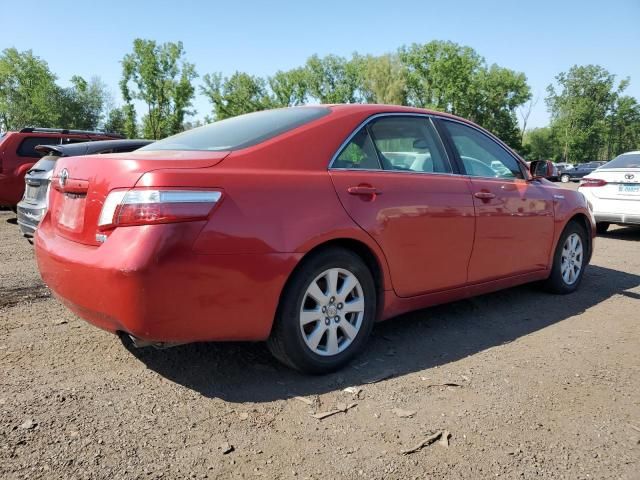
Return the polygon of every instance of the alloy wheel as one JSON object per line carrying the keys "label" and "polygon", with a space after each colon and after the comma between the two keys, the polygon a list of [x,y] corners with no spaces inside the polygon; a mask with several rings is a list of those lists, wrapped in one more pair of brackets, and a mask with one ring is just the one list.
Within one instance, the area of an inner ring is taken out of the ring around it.
{"label": "alloy wheel", "polygon": [[342,352],[350,346],[358,334],[363,323],[365,304],[363,289],[360,283],[354,274],[346,269],[338,268],[331,268],[318,275],[307,288],[302,301],[299,318],[299,323],[303,339],[307,347],[314,353],[321,356],[333,356]]}
{"label": "alloy wheel", "polygon": [[581,237],[577,233],[573,233],[566,238],[563,246],[561,256],[561,274],[564,281],[568,285],[573,285],[578,279],[583,266],[583,245]]}

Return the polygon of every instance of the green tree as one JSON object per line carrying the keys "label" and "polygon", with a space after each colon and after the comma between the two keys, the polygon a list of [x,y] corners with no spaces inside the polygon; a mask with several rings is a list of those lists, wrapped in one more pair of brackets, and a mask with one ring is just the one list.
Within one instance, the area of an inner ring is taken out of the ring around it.
{"label": "green tree", "polygon": [[593,65],[579,66],[575,65],[567,72],[563,72],[555,77],[557,85],[550,84],[547,89],[548,95],[546,100],[551,116],[552,126],[562,146],[562,158],[569,161],[580,162],[598,159],[605,143],[610,122],[606,119],[611,113],[618,95],[626,86],[628,82],[624,81],[615,87],[615,77],[601,66]]}
{"label": "green tree", "polygon": [[484,64],[484,59],[477,54],[472,48],[459,45],[449,41],[434,41],[424,44],[413,44],[408,47],[400,47],[399,56],[407,71],[408,102],[416,107],[430,108],[455,114],[465,116],[474,111],[477,98],[476,78]]}
{"label": "green tree", "polygon": [[531,92],[524,74],[492,64],[489,68],[484,68],[479,71],[475,80],[475,91],[477,92],[476,103],[471,109],[467,116],[482,126],[495,134],[512,147],[516,149],[520,148],[522,137],[518,124],[516,112],[518,107],[526,103],[531,97]]}
{"label": "green tree", "polygon": [[516,109],[532,97],[525,75],[497,65],[487,66],[484,58],[471,48],[447,41],[433,41],[425,44],[413,44],[399,49],[399,58],[406,70],[407,100],[410,105],[426,108],[431,108],[461,116],[472,120],[496,134],[514,148],[519,148],[521,141],[516,114]]}
{"label": "green tree", "polygon": [[0,130],[16,130],[28,126],[53,127],[58,126],[59,116],[55,99],[59,98],[61,89],[55,84],[56,77],[49,69],[47,63],[38,57],[34,56],[31,50],[20,52],[14,48],[9,48],[2,51],[0,58]]}
{"label": "green tree", "polygon": [[407,105],[407,78],[406,71],[396,54],[387,54],[379,56],[374,56],[368,55],[363,57],[355,56],[353,62],[357,62],[359,75],[358,85],[364,99],[368,103]]}
{"label": "green tree", "polygon": [[181,131],[185,116],[193,113],[190,109],[195,92],[192,82],[197,76],[194,66],[186,61],[182,42],[158,44],[153,40],[135,39],[133,45],[133,52],[124,56],[122,61],[123,75],[120,86],[126,106],[125,110],[127,135],[135,133],[136,116],[134,101],[139,100],[145,104],[146,112],[142,118],[142,131],[145,138],[158,139]]}
{"label": "green tree", "polygon": [[71,80],[72,86],[68,88],[60,90],[58,100],[59,124],[67,128],[94,130],[102,123],[103,116],[103,110],[108,97],[106,86],[98,77],[94,77],[88,82],[79,76],[73,76]]}
{"label": "green tree", "polygon": [[628,96],[618,96],[615,101],[608,124],[608,128],[606,158],[610,159],[622,153],[634,150],[640,149],[640,106],[635,98]]}
{"label": "green tree", "polygon": [[123,108],[112,108],[107,112],[106,119],[102,127],[106,132],[115,133],[126,134],[126,128],[127,118],[125,112]]}
{"label": "green tree", "polygon": [[355,103],[361,100],[359,93],[359,82],[360,76],[358,63],[335,55],[328,55],[324,57],[314,55],[307,60],[305,67],[307,78],[308,93],[314,99],[322,103]]}
{"label": "green tree", "polygon": [[302,105],[307,102],[308,96],[308,75],[306,69],[301,67],[286,71],[279,71],[267,80],[272,94],[272,102],[274,106],[283,107]]}
{"label": "green tree", "polygon": [[208,74],[203,77],[204,84],[201,88],[202,93],[207,97],[212,104],[215,119],[220,120],[242,114],[271,108],[273,105],[264,79],[241,72],[236,72],[230,77],[223,78],[220,73]]}
{"label": "green tree", "polygon": [[530,129],[525,132],[523,143],[528,152],[526,156],[527,160],[559,160],[561,156],[561,150],[553,129],[549,127]]}

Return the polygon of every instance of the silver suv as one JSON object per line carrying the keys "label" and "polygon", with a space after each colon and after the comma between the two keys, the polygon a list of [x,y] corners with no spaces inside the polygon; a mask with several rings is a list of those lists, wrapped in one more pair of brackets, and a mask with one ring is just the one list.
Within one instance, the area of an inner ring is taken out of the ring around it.
{"label": "silver suv", "polygon": [[17,206],[17,218],[20,229],[25,237],[31,238],[44,215],[48,207],[48,196],[51,178],[58,157],[130,152],[149,144],[151,140],[107,140],[59,145],[40,145],[35,147],[36,151],[44,155],[25,175],[25,194]]}

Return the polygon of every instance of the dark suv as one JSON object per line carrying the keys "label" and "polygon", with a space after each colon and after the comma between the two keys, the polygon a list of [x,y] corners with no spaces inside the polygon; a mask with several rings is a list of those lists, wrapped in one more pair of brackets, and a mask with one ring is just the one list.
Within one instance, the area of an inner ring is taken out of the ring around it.
{"label": "dark suv", "polygon": [[38,145],[60,145],[98,140],[117,139],[125,138],[117,134],[92,131],[39,128],[25,128],[17,132],[11,131],[0,135],[0,206],[8,206],[14,208],[23,196],[25,186],[24,179],[25,174],[41,156],[34,148]]}

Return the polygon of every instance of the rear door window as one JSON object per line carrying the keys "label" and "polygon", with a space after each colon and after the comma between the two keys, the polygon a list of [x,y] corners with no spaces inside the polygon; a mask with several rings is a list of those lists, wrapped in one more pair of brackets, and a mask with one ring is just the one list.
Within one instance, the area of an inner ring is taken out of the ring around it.
{"label": "rear door window", "polygon": [[438,136],[429,119],[423,117],[407,116],[394,116],[375,119],[368,125],[383,168],[387,170],[409,171],[423,173],[451,173],[452,169]]}
{"label": "rear door window", "polygon": [[60,144],[60,139],[51,137],[28,137],[23,140],[19,146],[17,152],[18,155],[24,157],[29,157],[38,158],[42,155],[36,151],[35,147],[39,145],[56,145]]}

